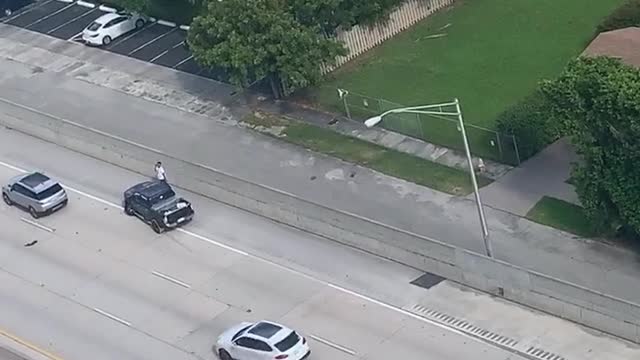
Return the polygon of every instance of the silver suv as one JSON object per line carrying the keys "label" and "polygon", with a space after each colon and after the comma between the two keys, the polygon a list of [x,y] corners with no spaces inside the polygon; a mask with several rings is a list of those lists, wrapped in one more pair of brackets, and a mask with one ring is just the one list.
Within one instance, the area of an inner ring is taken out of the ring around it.
{"label": "silver suv", "polygon": [[25,174],[12,178],[8,184],[2,188],[2,196],[5,203],[10,206],[16,205],[28,211],[35,218],[47,215],[67,205],[68,199],[65,191],[59,183],[51,179],[47,176],[38,172]]}

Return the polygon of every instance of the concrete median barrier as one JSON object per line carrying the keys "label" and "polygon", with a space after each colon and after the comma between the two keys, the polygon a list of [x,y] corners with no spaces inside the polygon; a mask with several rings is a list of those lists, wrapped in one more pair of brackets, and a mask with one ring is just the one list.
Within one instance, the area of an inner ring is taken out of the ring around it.
{"label": "concrete median barrier", "polygon": [[0,124],[12,129],[139,173],[149,175],[154,161],[161,161],[172,170],[170,181],[173,185],[282,223],[424,271],[436,274],[452,280],[608,333],[636,342],[640,342],[640,305],[619,299],[554,278],[493,259],[431,239],[352,214],[322,206],[282,191],[246,181],[209,167],[180,159],[151,148],[58,118],[15,104],[4,101],[7,105],[0,116]]}

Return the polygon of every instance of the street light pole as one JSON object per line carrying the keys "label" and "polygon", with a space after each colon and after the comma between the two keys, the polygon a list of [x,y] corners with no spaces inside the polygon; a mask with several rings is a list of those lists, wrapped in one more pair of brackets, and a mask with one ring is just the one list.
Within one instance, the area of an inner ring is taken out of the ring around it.
{"label": "street light pole", "polygon": [[[487,257],[493,257],[493,251],[489,235],[489,232],[479,191],[477,180],[467,137],[460,105],[457,98],[453,102],[429,105],[401,108],[389,110],[381,114],[365,120],[364,124],[369,128],[374,126],[381,122],[383,117],[389,114],[396,113],[413,113],[437,116],[456,116],[459,124],[469,168],[471,180],[474,192],[477,209],[480,222],[485,249]],[[442,107],[449,107],[455,105],[456,112],[450,112],[442,111]]]}
{"label": "street light pole", "polygon": [[455,102],[456,110],[464,145],[469,167],[470,174],[480,222],[482,230],[483,239],[487,257],[493,257],[493,251],[489,237],[489,232],[480,195],[473,163],[469,145],[468,142],[459,100],[456,97]]}

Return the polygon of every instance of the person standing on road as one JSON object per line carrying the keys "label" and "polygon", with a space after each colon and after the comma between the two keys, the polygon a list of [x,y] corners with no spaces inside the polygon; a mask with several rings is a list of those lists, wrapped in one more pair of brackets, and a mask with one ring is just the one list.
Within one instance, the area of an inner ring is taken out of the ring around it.
{"label": "person standing on road", "polygon": [[159,161],[155,164],[154,171],[155,169],[156,178],[161,181],[166,182],[166,174],[165,170],[160,161]]}

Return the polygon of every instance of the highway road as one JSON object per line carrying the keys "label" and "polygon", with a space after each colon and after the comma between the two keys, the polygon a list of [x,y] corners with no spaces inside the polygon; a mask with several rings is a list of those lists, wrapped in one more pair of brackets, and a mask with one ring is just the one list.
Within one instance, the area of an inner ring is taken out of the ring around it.
{"label": "highway road", "polygon": [[[309,338],[313,351],[312,359],[502,360],[522,358],[404,312],[400,308],[423,296],[426,290],[411,286],[408,282],[421,274],[413,270],[300,232],[189,193],[181,193],[194,202],[197,218],[183,230],[157,235],[135,218],[126,217],[117,206],[123,189],[144,177],[2,128],[0,132],[0,180],[5,180],[25,169],[39,169],[60,179],[70,191],[70,206],[55,214],[35,221],[22,211],[1,204],[0,212],[0,326],[66,360],[103,359],[211,359],[214,339],[224,328],[239,321],[265,319],[282,322],[297,329]],[[154,159],[149,159],[151,175]]]}

